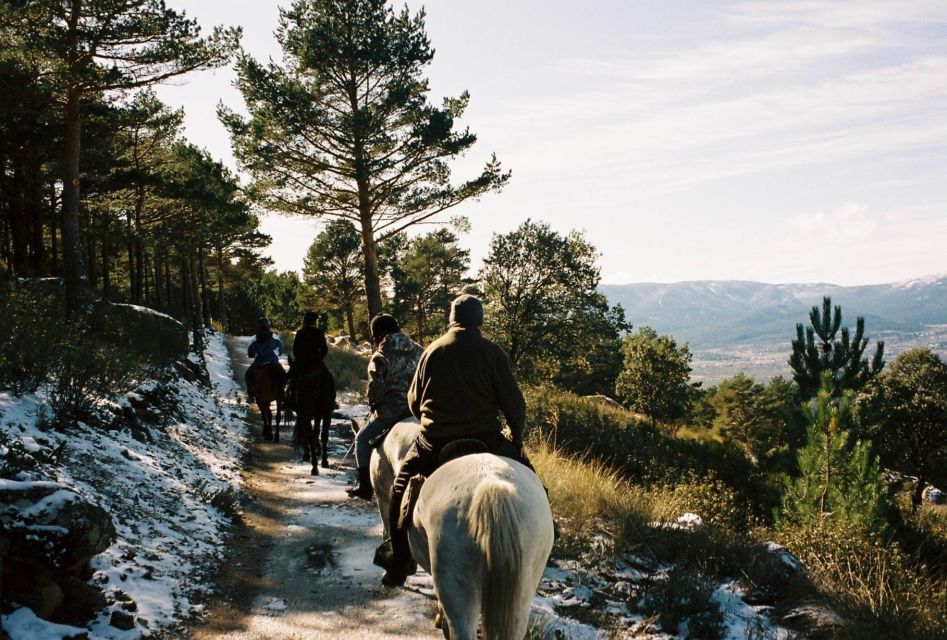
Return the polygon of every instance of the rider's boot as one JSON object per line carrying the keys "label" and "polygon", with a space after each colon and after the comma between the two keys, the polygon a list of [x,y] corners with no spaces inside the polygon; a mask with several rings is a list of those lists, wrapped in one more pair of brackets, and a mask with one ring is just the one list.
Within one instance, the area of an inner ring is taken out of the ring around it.
{"label": "rider's boot", "polygon": [[412,556],[406,528],[398,526],[405,489],[401,489],[397,485],[392,493],[391,504],[389,514],[391,553],[383,557],[377,558],[386,571],[382,578],[383,584],[390,586],[402,586],[408,576],[416,572],[417,566]]}
{"label": "rider's boot", "polygon": [[352,488],[347,490],[348,495],[354,498],[359,498],[371,501],[374,497],[374,493],[371,484],[369,468],[358,468],[358,485]]}

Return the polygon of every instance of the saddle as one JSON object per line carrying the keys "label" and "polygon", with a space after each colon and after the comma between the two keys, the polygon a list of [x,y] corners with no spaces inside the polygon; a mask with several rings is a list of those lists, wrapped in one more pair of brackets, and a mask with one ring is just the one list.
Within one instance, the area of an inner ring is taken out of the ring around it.
{"label": "saddle", "polygon": [[[451,442],[443,447],[438,457],[438,468],[446,463],[463,456],[481,453],[489,453],[489,449],[486,444],[479,440],[473,439],[459,439]],[[398,521],[398,528],[404,528],[412,522],[413,512],[426,478],[421,475],[415,475],[409,480],[401,506],[401,511]]]}

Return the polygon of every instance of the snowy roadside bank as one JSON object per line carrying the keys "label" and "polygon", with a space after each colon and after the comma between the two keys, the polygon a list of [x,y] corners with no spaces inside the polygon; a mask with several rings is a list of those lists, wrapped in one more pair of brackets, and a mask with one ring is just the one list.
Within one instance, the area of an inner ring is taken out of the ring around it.
{"label": "snowy roadside bank", "polygon": [[141,406],[142,396],[162,396],[161,409],[151,408],[153,420],[135,427],[107,431],[80,423],[64,432],[48,427],[45,391],[16,397],[0,392],[0,428],[7,442],[0,450],[1,456],[31,454],[36,462],[10,479],[17,481],[54,480],[105,508],[111,515],[118,536],[113,545],[92,560],[92,582],[101,588],[110,604],[85,628],[51,624],[37,617],[23,606],[2,617],[3,627],[12,640],[68,638],[86,633],[90,639],[128,640],[149,635],[153,629],[168,625],[199,612],[200,606],[193,603],[206,587],[206,575],[214,569],[240,485],[240,469],[245,447],[246,427],[236,403],[236,389],[223,336],[208,333],[205,357],[213,388],[178,377],[169,384],[147,383],[132,393],[115,399],[120,406]]}

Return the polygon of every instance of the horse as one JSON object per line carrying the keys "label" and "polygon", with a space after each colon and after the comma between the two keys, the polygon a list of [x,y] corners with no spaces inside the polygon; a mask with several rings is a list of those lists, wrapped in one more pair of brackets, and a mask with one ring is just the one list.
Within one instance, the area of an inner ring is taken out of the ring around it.
{"label": "horse", "polygon": [[[280,363],[271,363],[258,367],[253,373],[253,382],[255,402],[259,408],[263,422],[263,439],[279,443],[279,429],[282,421],[283,405],[283,382],[285,378],[285,371]],[[275,400],[276,408],[275,430],[273,416],[270,406]]]}
{"label": "horse", "polygon": [[[445,462],[423,483],[408,530],[413,559],[431,574],[439,604],[438,619],[445,638],[456,640],[477,640],[478,621],[482,618],[483,636],[486,640],[522,639],[527,631],[530,605],[543,574],[554,540],[553,518],[545,491],[537,475],[517,461],[487,453],[473,453]],[[393,428],[380,448],[373,452],[371,467],[372,481],[386,536],[391,529],[387,521],[390,502],[390,491],[402,460],[421,428],[416,421],[403,421]]]}
{"label": "horse", "polygon": [[[312,461],[311,475],[319,475],[317,460],[321,452],[321,466],[328,469],[328,442],[332,416],[336,406],[336,390],[334,378],[329,370],[324,365],[306,371],[294,372],[295,378],[290,393],[292,407],[297,415],[293,435],[293,441],[295,448],[303,450],[302,461]],[[317,431],[321,431],[319,440],[317,440]]]}

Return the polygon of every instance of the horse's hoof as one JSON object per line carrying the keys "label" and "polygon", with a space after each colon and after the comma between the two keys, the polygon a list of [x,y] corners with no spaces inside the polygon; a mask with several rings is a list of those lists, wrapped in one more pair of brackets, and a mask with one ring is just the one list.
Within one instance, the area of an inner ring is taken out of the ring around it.
{"label": "horse's hoof", "polygon": [[329,464],[328,458],[324,457],[323,457],[321,462],[321,466],[324,468],[328,469],[330,465]]}
{"label": "horse's hoof", "polygon": [[311,470],[311,475],[313,476],[317,476],[319,475],[319,471],[318,467],[314,466],[313,466]]}

